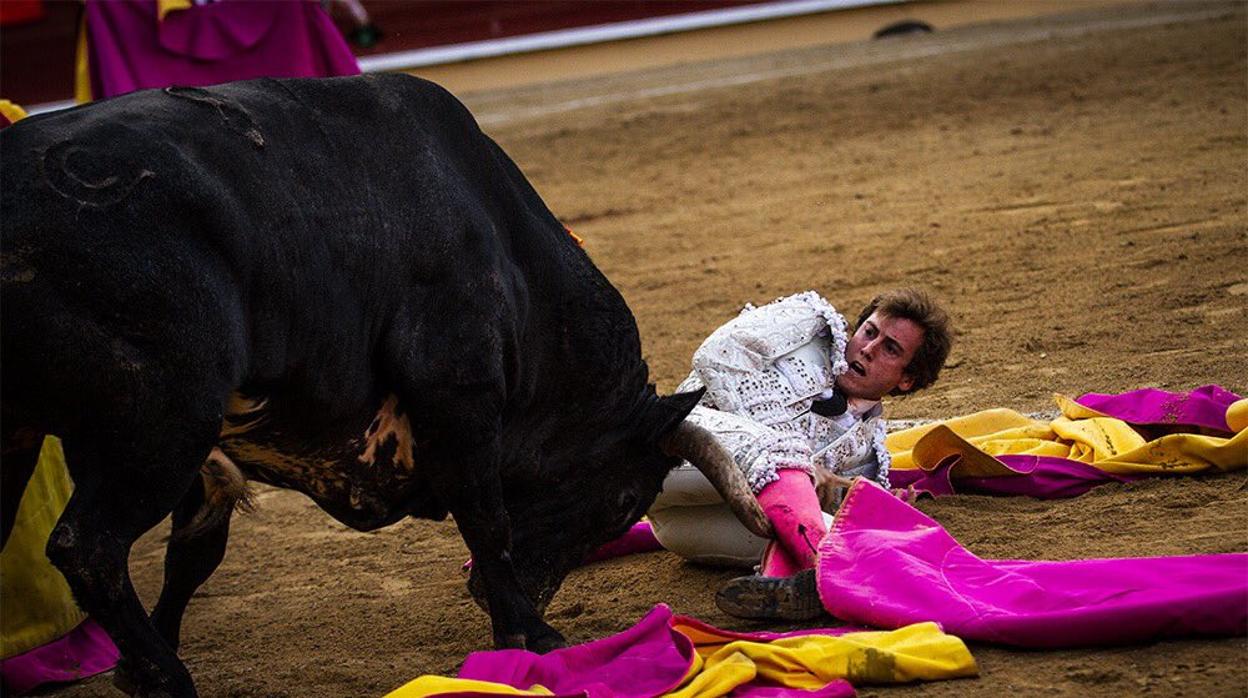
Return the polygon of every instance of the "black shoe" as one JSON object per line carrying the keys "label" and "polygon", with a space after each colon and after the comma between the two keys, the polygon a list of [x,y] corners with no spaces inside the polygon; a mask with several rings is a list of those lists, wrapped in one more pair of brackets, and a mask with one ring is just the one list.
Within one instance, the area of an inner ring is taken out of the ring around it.
{"label": "black shoe", "polygon": [[728,581],[716,594],[716,604],[720,610],[737,617],[756,619],[807,620],[816,618],[825,613],[817,592],[815,570],[809,568],[790,577],[765,577],[756,575],[739,577]]}

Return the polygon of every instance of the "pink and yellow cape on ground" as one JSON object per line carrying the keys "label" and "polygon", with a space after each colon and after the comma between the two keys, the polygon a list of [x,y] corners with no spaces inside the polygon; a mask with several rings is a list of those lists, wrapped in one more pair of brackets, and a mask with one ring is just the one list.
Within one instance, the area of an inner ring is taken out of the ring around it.
{"label": "pink and yellow cape on ground", "polygon": [[1007,495],[1026,495],[1045,499],[1076,496],[1100,484],[1156,475],[1194,474],[1207,471],[1228,471],[1248,468],[1248,400],[1213,384],[1187,392],[1177,393],[1152,388],[1111,395],[1090,393],[1073,400],[1057,394],[1055,398],[1062,416],[1047,422],[1029,418],[1011,410],[995,409],[894,433],[885,441],[894,459],[890,479],[895,487],[908,487],[937,496],[959,492]]}
{"label": "pink and yellow cape on ground", "polygon": [[391,698],[498,694],[610,697],[637,696],[773,696],[783,689],[801,689],[811,696],[852,695],[852,683],[891,683],[975,675],[975,665],[960,638],[1033,648],[1118,644],[1179,637],[1244,635],[1248,630],[1248,555],[1240,554],[1062,561],[983,560],[967,550],[932,519],[874,483],[860,479],[853,484],[819,550],[816,585],[828,614],[852,623],[897,630],[890,632],[857,632],[843,628],[782,633],[735,633],[714,628],[659,607],[628,632],[542,656],[515,649],[471,654],[457,679],[424,676],[391,693]]}
{"label": "pink and yellow cape on ground", "polygon": [[423,676],[393,691],[386,698],[422,698],[433,696],[530,695],[581,696],[589,698],[639,698],[657,696],[700,698],[729,695],[752,698],[800,695],[815,698],[854,696],[853,683],[878,684],[977,676],[977,666],[963,642],[927,622],[889,632],[861,631],[845,628],[807,630],[787,633],[741,633],[722,630],[674,613],[665,605],[657,606],[630,630],[596,641],[540,655],[521,650],[488,651],[469,654],[457,678]]}

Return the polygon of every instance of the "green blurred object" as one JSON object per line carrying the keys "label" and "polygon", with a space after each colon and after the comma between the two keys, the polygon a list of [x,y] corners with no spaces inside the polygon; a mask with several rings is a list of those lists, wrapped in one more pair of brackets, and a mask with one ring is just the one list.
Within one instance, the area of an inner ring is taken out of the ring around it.
{"label": "green blurred object", "polygon": [[383,36],[382,32],[374,25],[370,23],[358,27],[352,31],[348,38],[354,44],[362,48],[370,48],[376,44]]}

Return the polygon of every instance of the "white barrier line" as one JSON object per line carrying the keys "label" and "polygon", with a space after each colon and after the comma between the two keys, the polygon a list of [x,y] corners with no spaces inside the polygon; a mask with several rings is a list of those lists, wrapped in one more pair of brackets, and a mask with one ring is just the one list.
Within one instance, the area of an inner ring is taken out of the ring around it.
{"label": "white barrier line", "polygon": [[1021,30],[1006,36],[985,39],[979,38],[933,46],[925,45],[900,48],[897,44],[888,44],[901,50],[853,59],[842,58],[830,61],[719,78],[714,78],[628,91],[589,96],[542,106],[507,110],[491,113],[486,109],[477,113],[478,122],[484,126],[493,126],[590,107],[613,104],[621,102],[687,93],[823,72],[968,51],[1034,42],[1052,38],[1068,38],[1108,31],[1148,27],[1166,24],[1188,23],[1230,15],[1234,10],[1223,9],[1103,21],[1064,27],[1049,27]]}
{"label": "white barrier line", "polygon": [[[943,417],[939,418],[884,419],[887,434],[891,434],[913,428],[930,425],[953,419],[952,417]],[[1022,413],[1024,417],[1037,421],[1050,422],[1062,415],[1059,409],[1047,409],[1043,411]]]}
{"label": "white barrier line", "polygon": [[672,33],[867,6],[899,3],[906,0],[794,0],[752,6],[722,9],[552,31],[512,37],[406,51],[362,58],[359,62],[362,72],[379,72],[410,69],[424,66],[465,61],[510,54],[530,52]]}
{"label": "white barrier line", "polygon": [[27,114],[31,116],[47,112],[56,111],[75,106],[76,102],[72,99],[53,102],[41,103],[27,108]]}

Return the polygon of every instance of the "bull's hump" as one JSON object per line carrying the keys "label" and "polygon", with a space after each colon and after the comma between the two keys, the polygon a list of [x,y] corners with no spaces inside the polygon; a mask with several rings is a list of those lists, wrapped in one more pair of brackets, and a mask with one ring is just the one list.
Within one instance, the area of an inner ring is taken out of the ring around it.
{"label": "bull's hump", "polygon": [[177,99],[181,99],[202,107],[209,115],[217,118],[219,125],[245,139],[256,148],[264,148],[265,140],[258,124],[250,112],[239,102],[220,93],[197,87],[188,87],[172,86],[164,89],[164,94]]}
{"label": "bull's hump", "polygon": [[[102,209],[120,203],[128,198],[142,182],[155,177],[155,172],[131,158],[127,151],[101,147],[89,139],[55,141],[40,154],[39,173],[42,180],[52,191],[76,207]],[[108,129],[110,135],[119,129]]]}

